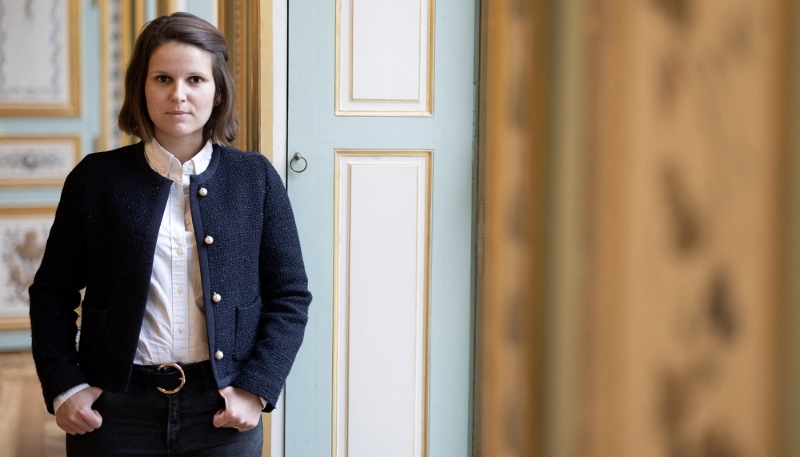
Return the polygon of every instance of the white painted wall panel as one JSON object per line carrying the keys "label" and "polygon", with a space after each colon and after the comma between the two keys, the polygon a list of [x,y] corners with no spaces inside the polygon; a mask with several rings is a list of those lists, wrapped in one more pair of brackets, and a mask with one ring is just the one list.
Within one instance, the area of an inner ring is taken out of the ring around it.
{"label": "white painted wall panel", "polygon": [[352,0],[352,37],[353,43],[352,66],[353,73],[352,88],[352,100],[395,100],[418,101],[420,96],[420,52],[421,0]]}
{"label": "white painted wall panel", "polygon": [[336,68],[336,105],[335,110],[337,115],[375,116],[430,116],[432,112],[433,62],[433,0],[338,0],[337,5]]}
{"label": "white painted wall panel", "polygon": [[414,439],[414,405],[418,401],[415,390],[415,316],[417,284],[415,250],[417,234],[416,187],[418,165],[351,165],[350,247],[350,290],[348,306],[348,419],[349,455],[364,456],[377,454],[405,456],[412,455]]}
{"label": "white painted wall panel", "polygon": [[427,352],[426,346],[427,306],[429,191],[429,152],[350,153],[339,151],[337,155],[337,295],[335,328],[336,404],[336,456],[421,456],[425,447]]}

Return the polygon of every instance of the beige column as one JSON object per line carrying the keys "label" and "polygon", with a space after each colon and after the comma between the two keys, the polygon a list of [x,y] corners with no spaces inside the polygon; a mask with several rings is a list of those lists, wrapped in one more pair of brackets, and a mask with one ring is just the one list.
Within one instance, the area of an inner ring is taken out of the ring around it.
{"label": "beige column", "polygon": [[481,456],[541,456],[542,378],[542,312],[544,301],[544,240],[546,175],[548,67],[548,9],[551,3],[545,0],[521,1],[498,0],[482,2],[480,94],[480,166],[478,215],[477,308],[476,448]]}

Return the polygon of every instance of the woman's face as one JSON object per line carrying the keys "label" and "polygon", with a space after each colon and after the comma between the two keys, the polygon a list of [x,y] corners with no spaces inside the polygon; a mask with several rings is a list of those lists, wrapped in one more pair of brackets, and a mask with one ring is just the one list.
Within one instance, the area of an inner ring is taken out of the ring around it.
{"label": "woman's face", "polygon": [[186,145],[192,143],[201,144],[203,128],[209,119],[215,103],[215,86],[212,67],[212,54],[196,46],[175,42],[168,42],[155,49],[150,58],[145,86],[145,96],[148,113],[154,125],[155,135],[160,144],[169,150],[171,145]]}

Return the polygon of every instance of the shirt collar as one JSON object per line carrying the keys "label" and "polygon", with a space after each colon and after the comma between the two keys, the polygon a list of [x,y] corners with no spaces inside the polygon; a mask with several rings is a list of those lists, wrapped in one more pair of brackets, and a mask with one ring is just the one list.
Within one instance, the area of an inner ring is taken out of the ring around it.
{"label": "shirt collar", "polygon": [[[173,161],[179,168],[181,163],[154,138],[149,142],[145,143],[144,149],[147,161],[151,168],[160,174],[165,177],[169,174],[170,168]],[[192,169],[185,166],[191,162],[194,169],[193,174],[201,174],[206,170],[212,157],[213,147],[211,142],[208,140],[201,150],[191,159],[184,164],[185,169]]]}

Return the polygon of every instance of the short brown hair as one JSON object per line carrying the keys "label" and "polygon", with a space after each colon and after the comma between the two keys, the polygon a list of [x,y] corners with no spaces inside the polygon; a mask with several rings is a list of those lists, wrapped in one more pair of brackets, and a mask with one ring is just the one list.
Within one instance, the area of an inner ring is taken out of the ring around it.
{"label": "short brown hair", "polygon": [[212,54],[212,70],[216,89],[215,104],[210,117],[203,129],[203,142],[210,140],[215,143],[227,145],[237,137],[239,130],[239,124],[234,107],[235,91],[233,79],[226,64],[228,59],[227,42],[221,32],[207,21],[185,12],[177,12],[169,16],[163,16],[153,20],[144,27],[136,41],[125,76],[124,99],[118,118],[118,127],[123,131],[147,141],[154,139],[154,127],[148,113],[144,89],[151,55],[160,46],[168,42],[175,42],[193,45]]}

